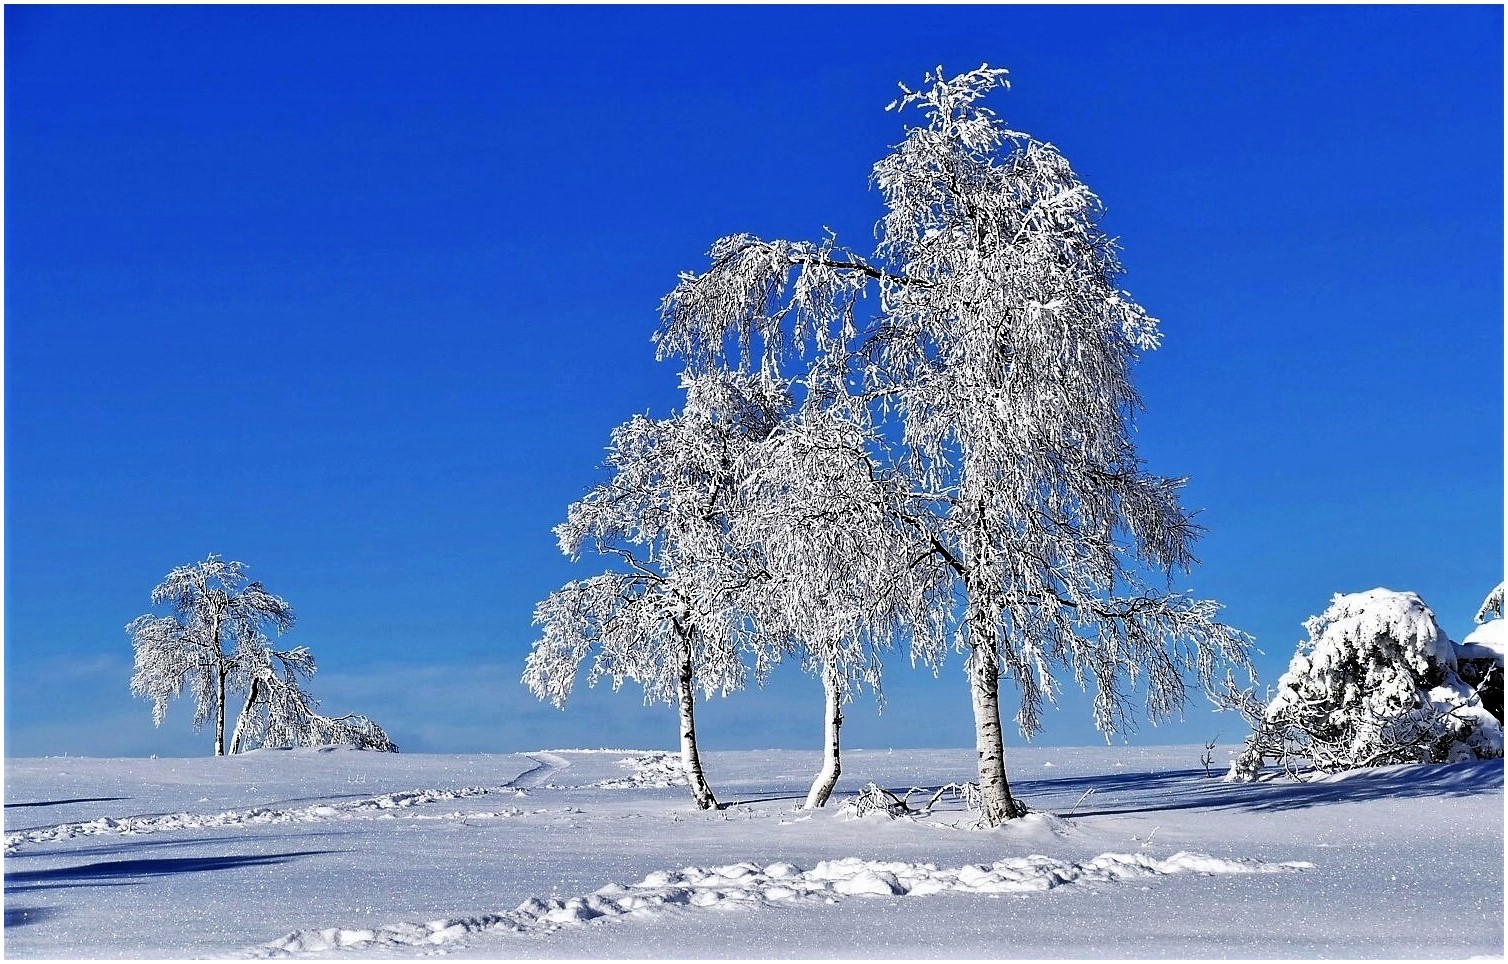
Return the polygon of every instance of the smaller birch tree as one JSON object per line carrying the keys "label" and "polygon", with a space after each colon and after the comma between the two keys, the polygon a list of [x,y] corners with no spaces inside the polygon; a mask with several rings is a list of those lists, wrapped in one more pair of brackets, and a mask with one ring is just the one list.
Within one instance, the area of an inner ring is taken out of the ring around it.
{"label": "smaller birch tree", "polygon": [[790,403],[787,385],[776,380],[711,370],[698,376],[684,375],[685,407],[669,419],[634,418],[613,432],[606,464],[612,476],[568,509],[567,520],[555,529],[561,551],[575,560],[586,546],[619,561],[624,568],[571,582],[537,604],[533,621],[542,631],[526,660],[523,681],[536,697],[564,706],[581,665],[589,662],[588,684],[609,678],[615,690],[630,679],[642,688],[645,701],[677,706],[682,763],[695,804],[704,810],[718,807],[701,762],[695,723],[695,698],[742,688],[747,673],[740,654],[752,648],[752,629],[739,602],[739,594],[765,575],[752,552],[732,539],[738,507],[738,479],[756,442],[768,437]]}
{"label": "smaller birch tree", "polygon": [[803,406],[760,446],[753,467],[742,480],[744,511],[738,520],[737,541],[755,548],[768,577],[750,586],[743,602],[758,631],[757,645],[766,658],[792,654],[824,685],[823,756],[803,806],[811,810],[825,805],[841,773],[841,732],[844,706],[865,686],[881,699],[882,654],[892,647],[907,621],[906,614],[927,591],[924,570],[915,567],[914,529],[905,523],[906,483],[874,461],[879,444],[863,404],[840,391],[830,395],[818,385]]}

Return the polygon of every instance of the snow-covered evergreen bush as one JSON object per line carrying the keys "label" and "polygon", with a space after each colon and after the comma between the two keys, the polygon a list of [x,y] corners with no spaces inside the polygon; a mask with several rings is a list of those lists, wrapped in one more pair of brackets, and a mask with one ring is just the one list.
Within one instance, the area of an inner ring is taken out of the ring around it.
{"label": "snow-covered evergreen bush", "polygon": [[1459,675],[1464,682],[1477,689],[1484,706],[1502,724],[1503,717],[1504,650],[1508,643],[1508,624],[1503,618],[1504,585],[1500,583],[1485,599],[1476,616],[1477,627],[1455,647]]}
{"label": "snow-covered evergreen bush", "polygon": [[1309,637],[1299,647],[1270,701],[1256,713],[1254,732],[1226,778],[1238,781],[1254,780],[1268,760],[1276,760],[1291,770],[1306,765],[1325,772],[1380,765],[1502,757],[1503,737],[1500,721],[1484,707],[1478,690],[1459,675],[1456,649],[1417,594],[1380,589],[1346,595],[1337,594],[1325,612],[1304,622]]}

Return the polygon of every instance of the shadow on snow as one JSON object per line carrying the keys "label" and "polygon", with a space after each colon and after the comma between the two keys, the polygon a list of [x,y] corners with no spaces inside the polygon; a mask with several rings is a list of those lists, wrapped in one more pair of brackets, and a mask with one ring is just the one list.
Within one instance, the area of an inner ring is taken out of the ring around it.
{"label": "shadow on snow", "polygon": [[43,922],[59,914],[55,908],[39,907],[13,908],[7,906],[4,917],[4,928],[10,928]]}
{"label": "shadow on snow", "polygon": [[103,802],[109,802],[132,799],[129,797],[117,796],[109,797],[91,797],[16,803],[8,802],[4,804],[4,809],[60,806],[64,805],[73,804]]}
{"label": "shadow on snow", "polygon": [[[1247,783],[1225,783],[1206,776],[1199,770],[1117,775],[1106,779],[1076,778],[1053,790],[1097,790],[1091,801],[1100,806],[1076,811],[1078,817],[1188,810],[1242,810],[1254,812],[1277,812],[1330,804],[1390,799],[1463,797],[1502,789],[1504,772],[1501,759],[1446,765],[1414,765],[1358,770],[1330,776],[1318,776],[1304,781],[1283,778]],[[1129,799],[1114,803],[1099,794],[1125,793]],[[1054,781],[1038,781],[1038,786],[1045,790]],[[1140,795],[1164,793],[1149,799]]]}
{"label": "shadow on snow", "polygon": [[[1301,781],[1283,777],[1250,783],[1228,783],[1200,768],[1159,771],[1136,771],[1067,777],[1010,780],[1012,794],[1035,811],[1082,817],[1206,809],[1211,810],[1234,809],[1256,812],[1285,811],[1330,804],[1386,799],[1449,798],[1502,790],[1504,783],[1504,764],[1500,759],[1451,764],[1410,765],[1358,770]],[[884,789],[902,799],[909,793],[919,805],[929,799],[941,786],[893,785]],[[756,803],[804,800],[805,795],[768,792],[721,805],[722,809]],[[854,791],[845,788],[833,792],[833,803],[841,803]],[[957,809],[945,796],[943,809]]]}
{"label": "shadow on snow", "polygon": [[42,870],[13,872],[5,875],[5,889],[7,893],[81,886],[108,886],[131,882],[135,879],[258,866],[282,864],[295,858],[338,852],[326,850],[305,850],[272,855],[134,859],[100,862]]}
{"label": "shadow on snow", "polygon": [[[55,846],[32,846],[5,855],[6,867],[14,866],[22,860],[95,857],[129,853],[134,854],[188,847],[203,847],[208,844],[231,845],[254,840],[265,846],[275,841],[295,840],[306,841],[316,838],[359,834],[361,830],[351,829],[308,830],[293,829],[281,832],[240,833],[178,839],[157,835],[145,838],[134,836],[117,843],[101,843],[93,846],[77,847],[69,846],[74,840],[61,841]],[[14,871],[6,874],[8,879],[15,876]],[[220,828],[198,828],[202,830],[214,830]]]}

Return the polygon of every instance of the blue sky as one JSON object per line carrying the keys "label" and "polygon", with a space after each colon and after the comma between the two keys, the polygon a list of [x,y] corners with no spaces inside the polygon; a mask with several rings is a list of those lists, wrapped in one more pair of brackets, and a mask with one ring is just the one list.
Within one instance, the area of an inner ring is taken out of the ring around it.
{"label": "blue sky", "polygon": [[[1123,283],[1163,323],[1164,347],[1139,363],[1140,449],[1153,472],[1192,477],[1185,497],[1208,529],[1187,587],[1225,602],[1228,620],[1258,637],[1260,678],[1275,681],[1312,616],[1336,593],[1382,586],[1419,592],[1456,639],[1503,570],[1503,15],[1500,7],[669,7],[7,7],[5,14],[5,750],[8,755],[199,755],[211,746],[183,703],[154,731],[147,703],[130,697],[127,624],[168,569],[215,552],[242,561],[299,613],[291,640],[311,646],[322,667],[313,687],[327,710],[368,712],[411,752],[674,744],[673,716],[630,691],[580,690],[564,713],[536,703],[518,683],[535,601],[594,566],[561,558],[550,529],[596,480],[610,428],[641,411],[664,416],[677,402],[675,367],[653,361],[657,300],[725,233],[811,239],[828,226],[862,249],[881,210],[867,172],[902,133],[886,102],[932,67],[1008,66],[1015,86],[993,102],[1010,124],[1058,144],[1105,203],[1128,270]],[[973,732],[959,663],[936,678],[894,661],[883,715],[862,703],[846,716],[848,746],[969,746]],[[819,746],[821,688],[789,667],[768,685],[704,707],[700,734],[711,749]],[[1191,742],[1244,736],[1240,721],[1191,703],[1185,723],[1129,734],[1130,742]],[[1081,699],[1046,717],[1039,744],[1096,742]]]}

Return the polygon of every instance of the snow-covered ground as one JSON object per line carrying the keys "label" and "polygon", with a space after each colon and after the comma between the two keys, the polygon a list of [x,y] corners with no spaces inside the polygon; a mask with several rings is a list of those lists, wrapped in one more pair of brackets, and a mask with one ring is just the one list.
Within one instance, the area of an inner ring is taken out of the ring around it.
{"label": "snow-covered ground", "polygon": [[1036,812],[995,831],[972,830],[964,805],[947,795],[928,817],[853,816],[841,806],[870,781],[901,793],[970,778],[973,751],[849,751],[834,803],[818,812],[797,811],[818,761],[814,752],[752,751],[706,753],[707,772],[725,808],[705,813],[692,807],[671,754],[631,750],[556,750],[514,755],[395,755],[348,750],[260,751],[224,759],[11,759],[5,764],[5,956],[13,958],[228,957],[692,958],[1499,957],[1503,955],[1503,769],[1501,761],[1366,771],[1307,782],[1221,783],[1226,750],[1207,776],[1199,747],[1016,749],[1008,759],[1014,789]]}

